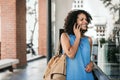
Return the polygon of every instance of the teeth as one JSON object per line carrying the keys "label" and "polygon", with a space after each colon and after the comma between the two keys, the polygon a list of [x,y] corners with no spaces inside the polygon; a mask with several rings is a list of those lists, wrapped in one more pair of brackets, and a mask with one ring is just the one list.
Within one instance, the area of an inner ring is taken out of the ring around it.
{"label": "teeth", "polygon": [[81,25],[84,27],[86,27],[86,25]]}

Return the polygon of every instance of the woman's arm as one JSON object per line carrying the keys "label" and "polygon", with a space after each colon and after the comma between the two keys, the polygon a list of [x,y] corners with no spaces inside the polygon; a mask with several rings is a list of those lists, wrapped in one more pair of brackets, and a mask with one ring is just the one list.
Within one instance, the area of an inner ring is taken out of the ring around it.
{"label": "woman's arm", "polygon": [[68,57],[73,58],[74,58],[75,55],[78,48],[79,42],[80,42],[80,38],[76,38],[74,44],[72,45],[70,45],[69,37],[66,33],[62,33],[61,38],[61,42],[62,48]]}
{"label": "woman's arm", "polygon": [[68,37],[67,33],[63,33],[61,36],[61,42],[62,48],[69,58],[74,58],[75,55],[77,51],[80,41],[81,35],[81,31],[80,33],[81,26],[76,24],[75,22],[73,29],[74,35],[75,33],[76,38],[73,45],[70,45],[69,36]]}

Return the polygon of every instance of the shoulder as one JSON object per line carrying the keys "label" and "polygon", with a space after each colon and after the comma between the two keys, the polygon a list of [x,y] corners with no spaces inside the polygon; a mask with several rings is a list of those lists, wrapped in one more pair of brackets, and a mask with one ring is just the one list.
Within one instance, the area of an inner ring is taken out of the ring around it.
{"label": "shoulder", "polygon": [[64,33],[61,34],[61,40],[69,40],[68,35],[68,34],[64,32]]}

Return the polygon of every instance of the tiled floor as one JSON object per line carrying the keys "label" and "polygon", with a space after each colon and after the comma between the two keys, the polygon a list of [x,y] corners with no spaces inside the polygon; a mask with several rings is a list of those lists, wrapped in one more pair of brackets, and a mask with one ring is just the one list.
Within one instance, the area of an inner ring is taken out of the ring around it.
{"label": "tiled floor", "polygon": [[41,59],[29,62],[28,63],[26,67],[27,68],[19,69],[14,69],[14,72],[13,73],[8,71],[9,70],[3,71],[5,72],[0,72],[0,80],[42,80],[42,77],[47,63],[45,62],[47,61],[46,58],[43,58]]}

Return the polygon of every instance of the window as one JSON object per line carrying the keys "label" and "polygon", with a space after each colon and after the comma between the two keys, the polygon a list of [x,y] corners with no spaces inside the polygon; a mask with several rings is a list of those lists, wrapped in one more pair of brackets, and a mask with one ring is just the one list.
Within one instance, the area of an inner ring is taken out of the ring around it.
{"label": "window", "polygon": [[83,8],[83,0],[74,0],[73,3],[72,9],[79,9]]}

